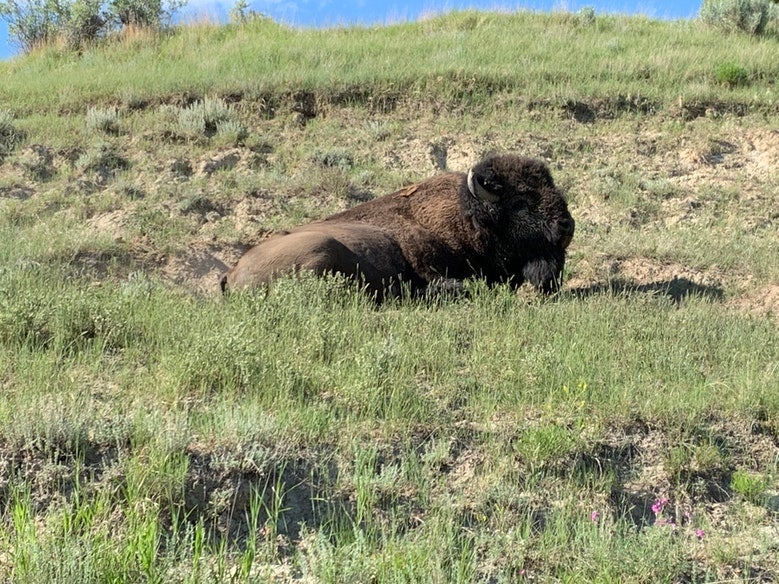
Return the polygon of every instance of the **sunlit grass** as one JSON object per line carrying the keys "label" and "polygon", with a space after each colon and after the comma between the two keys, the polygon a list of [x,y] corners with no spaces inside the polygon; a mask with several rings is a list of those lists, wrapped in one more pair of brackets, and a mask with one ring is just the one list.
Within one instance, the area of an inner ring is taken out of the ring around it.
{"label": "sunlit grass", "polygon": [[[263,19],[238,26],[190,25],[160,36],[139,30],[77,54],[52,46],[0,65],[0,101],[15,139],[0,171],[0,580],[18,582],[238,582],[307,580],[324,582],[704,582],[775,577],[776,454],[779,346],[773,305],[741,307],[748,295],[770,295],[777,278],[773,152],[775,117],[776,39],[714,34],[696,24],[602,15],[462,12],[386,27],[294,30]],[[508,150],[546,159],[578,222],[562,293],[550,298],[472,282],[465,298],[391,301],[380,306],[343,280],[282,279],[271,290],[220,296],[217,273],[268,232],[316,219],[426,177],[438,167],[435,152],[444,152],[448,169],[462,171],[489,150]],[[749,70],[747,86],[730,88],[716,82],[716,69],[725,59]],[[210,289],[196,292],[190,278]]]}
{"label": "sunlit grass", "polygon": [[[1,64],[6,81],[0,93],[6,106],[22,112],[60,107],[82,109],[98,100],[125,100],[141,91],[147,100],[165,100],[182,93],[230,95],[238,93],[259,98],[279,91],[314,90],[334,98],[358,99],[367,93],[399,96],[425,94],[445,99],[467,98],[474,102],[495,92],[521,90],[524,100],[560,103],[585,96],[591,99],[626,100],[636,107],[667,107],[676,102],[745,101],[761,108],[774,108],[776,99],[769,81],[777,74],[774,39],[759,40],[733,35],[724,43],[722,35],[692,21],[662,22],[636,17],[598,15],[593,25],[584,22],[579,16],[565,13],[543,14],[522,11],[511,14],[465,12],[435,17],[425,21],[381,27],[353,27],[330,30],[295,30],[262,18],[239,26],[192,25],[178,28],[169,35],[113,42],[77,55],[57,48],[41,49],[30,56]],[[715,70],[726,61],[747,67],[751,84],[721,94]]]}

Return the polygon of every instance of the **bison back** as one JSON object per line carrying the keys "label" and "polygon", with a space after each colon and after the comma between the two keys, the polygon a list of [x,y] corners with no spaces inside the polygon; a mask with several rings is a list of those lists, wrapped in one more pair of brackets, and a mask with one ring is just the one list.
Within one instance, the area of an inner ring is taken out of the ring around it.
{"label": "bison back", "polygon": [[303,270],[308,270],[320,275],[338,273],[358,280],[366,286],[369,291],[381,297],[388,291],[391,295],[399,294],[401,280],[414,280],[406,261],[394,237],[385,230],[370,225],[330,223],[315,223],[294,229],[287,234],[270,238],[249,250],[223,278],[223,290],[232,290],[267,285],[277,277]]}

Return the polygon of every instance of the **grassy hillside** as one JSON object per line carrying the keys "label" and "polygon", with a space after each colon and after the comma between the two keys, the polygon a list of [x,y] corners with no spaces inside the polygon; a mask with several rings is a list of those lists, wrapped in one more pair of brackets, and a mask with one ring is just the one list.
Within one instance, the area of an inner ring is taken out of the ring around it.
{"label": "grassy hillside", "polygon": [[[182,94],[192,97],[210,95],[257,100],[306,89],[333,101],[363,101],[369,97],[463,99],[478,103],[494,93],[508,92],[528,104],[564,104],[569,100],[586,98],[616,109],[660,109],[678,103],[726,104],[776,112],[775,80],[779,73],[775,37],[724,36],[693,21],[664,22],[635,17],[599,16],[594,18],[566,13],[547,15],[529,12],[502,14],[464,12],[388,27],[296,30],[262,18],[240,26],[191,26],[163,38],[134,32],[118,42],[77,55],[51,47],[1,66],[7,81],[0,90],[0,98],[6,107],[26,113],[84,109],[88,105],[108,101],[130,107],[146,101],[169,102]],[[726,64],[744,67],[748,80],[741,86],[723,92],[717,73]]]}
{"label": "grassy hillside", "polygon": [[[694,24],[621,17],[464,12],[388,27],[300,31],[261,19],[239,26],[191,26],[160,37],[137,32],[76,55],[53,46],[0,65],[0,465],[0,580],[19,582],[289,582],[669,582],[776,581],[779,532],[779,190],[779,42],[773,37],[722,36]],[[473,282],[469,299],[390,303],[379,307],[339,280],[282,281],[269,292],[220,298],[217,277],[249,247],[275,230],[325,216],[445,169],[464,170],[493,149],[546,159],[578,222],[562,292],[550,299]]]}

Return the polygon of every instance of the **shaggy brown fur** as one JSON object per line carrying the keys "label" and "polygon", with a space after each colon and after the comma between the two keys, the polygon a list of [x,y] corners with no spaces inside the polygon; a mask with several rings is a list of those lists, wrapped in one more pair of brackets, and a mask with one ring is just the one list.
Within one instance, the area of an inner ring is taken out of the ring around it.
{"label": "shaggy brown fur", "polygon": [[311,270],[318,274],[339,273],[360,279],[371,293],[382,299],[385,294],[397,296],[405,284],[414,294],[423,293],[445,281],[458,281],[471,277],[483,277],[490,283],[507,282],[517,286],[528,280],[539,290],[550,292],[558,288],[565,259],[565,250],[573,237],[574,223],[562,194],[556,189],[548,169],[543,162],[513,155],[499,155],[487,158],[472,168],[469,174],[446,172],[386,196],[378,198],[327,218],[274,236],[251,249],[221,279],[223,291],[267,284],[277,276],[299,270]]}

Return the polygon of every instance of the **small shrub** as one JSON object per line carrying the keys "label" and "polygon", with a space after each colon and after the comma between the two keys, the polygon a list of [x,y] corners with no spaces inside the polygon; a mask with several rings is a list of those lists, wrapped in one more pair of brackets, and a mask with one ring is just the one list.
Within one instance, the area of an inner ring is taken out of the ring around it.
{"label": "small shrub", "polygon": [[97,174],[101,182],[104,182],[119,170],[123,170],[129,167],[129,162],[117,152],[115,147],[108,143],[102,142],[96,144],[76,161],[76,168],[83,173],[93,172]]}
{"label": "small shrub", "polygon": [[707,24],[728,32],[739,31],[754,35],[759,35],[763,33],[769,21],[771,10],[771,4],[769,0],[704,0],[700,12],[700,18]]}
{"label": "small shrub", "polygon": [[0,344],[21,346],[26,344],[37,349],[47,347],[53,338],[52,319],[54,312],[49,298],[45,298],[33,291],[21,291],[0,290]]}
{"label": "small shrub", "polygon": [[72,49],[79,49],[95,41],[107,33],[107,21],[101,9],[104,0],[75,0],[69,8],[69,12],[64,24],[64,32],[68,47]]}
{"label": "small shrub", "polygon": [[177,130],[181,135],[192,138],[205,135],[206,129],[205,118],[203,110],[195,105],[185,108],[179,108],[177,116]]}
{"label": "small shrub", "polygon": [[[176,130],[185,137],[196,138],[201,136],[212,137],[219,131],[219,126],[227,122],[235,122],[235,114],[225,102],[218,98],[207,98],[202,101],[198,101],[188,107],[182,108],[174,106],[165,106],[161,113],[168,118],[174,116],[176,120]],[[233,125],[232,129],[237,128]]]}
{"label": "small shrub", "polygon": [[219,123],[217,126],[216,136],[224,143],[234,145],[239,145],[243,144],[248,136],[248,130],[240,121],[234,120],[226,120]]}
{"label": "small shrub", "polygon": [[2,163],[3,159],[11,153],[26,137],[25,133],[14,126],[12,113],[0,109],[0,163]]}
{"label": "small shrub", "polygon": [[718,83],[731,87],[739,87],[747,85],[749,80],[749,75],[747,70],[743,67],[731,62],[727,62],[719,65],[715,68],[714,75]]}
{"label": "small shrub", "polygon": [[578,12],[578,17],[579,23],[583,26],[593,26],[596,22],[596,12],[594,7],[590,6],[583,6]]}
{"label": "small shrub", "polygon": [[86,115],[86,125],[89,130],[115,135],[119,133],[119,118],[117,108],[89,108]]}
{"label": "small shrub", "polygon": [[232,120],[234,119],[234,113],[226,103],[221,98],[211,98],[207,97],[199,104],[202,108],[206,127],[206,131],[212,134],[216,132],[220,123]]}
{"label": "small shrub", "polygon": [[244,24],[254,20],[260,20],[266,18],[263,14],[250,8],[250,3],[245,0],[237,0],[230,12],[230,22],[237,24]]}
{"label": "small shrub", "polygon": [[366,130],[375,141],[383,141],[389,138],[393,133],[395,129],[393,124],[384,121],[370,120],[365,125]]}
{"label": "small shrub", "polygon": [[350,153],[344,149],[334,149],[332,150],[316,150],[312,156],[314,162],[324,167],[333,168],[337,168],[343,171],[349,171],[353,165],[353,159]]}
{"label": "small shrub", "polygon": [[36,47],[46,44],[58,36],[66,19],[65,8],[60,2],[53,2],[49,0],[31,0],[24,2],[11,0],[0,2],[0,15],[8,24],[8,35],[12,42],[20,47],[23,52],[28,53]]}
{"label": "small shrub", "polygon": [[179,134],[179,118],[183,108],[170,104],[161,104],[157,110],[160,123],[159,125],[163,128],[166,133],[173,134]]}
{"label": "small shrub", "polygon": [[173,13],[180,8],[186,5],[186,0],[170,0],[166,2],[162,0],[111,0],[109,7],[110,14],[124,26],[132,26],[146,28],[162,28],[169,23]]}
{"label": "small shrub", "polygon": [[33,180],[40,181],[45,181],[51,178],[55,174],[56,170],[54,163],[54,153],[51,148],[38,144],[34,144],[24,149],[18,156],[15,164],[22,168],[25,174]]}

